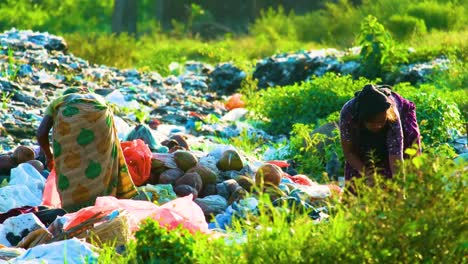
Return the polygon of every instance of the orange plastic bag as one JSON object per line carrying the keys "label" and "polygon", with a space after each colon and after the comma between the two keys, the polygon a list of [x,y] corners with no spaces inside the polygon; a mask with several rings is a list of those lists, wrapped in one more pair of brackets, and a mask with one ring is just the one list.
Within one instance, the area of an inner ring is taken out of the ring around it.
{"label": "orange plastic bag", "polygon": [[140,186],[146,183],[150,176],[151,168],[151,160],[152,154],[148,146],[140,138],[135,140],[126,142],[122,142],[121,145],[125,159],[129,169],[130,174],[135,185]]}
{"label": "orange plastic bag", "polygon": [[127,211],[130,218],[129,224],[132,231],[136,231],[140,222],[149,217],[159,222],[163,226],[170,230],[174,229],[180,225],[193,233],[199,231],[205,233],[209,233],[208,225],[206,222],[204,214],[202,210],[193,200],[192,195],[181,197],[159,206],[147,201],[143,201],[123,199],[117,199],[114,197],[98,197],[94,206],[101,208],[106,208],[123,209]]}
{"label": "orange plastic bag", "polygon": [[287,178],[291,179],[294,183],[301,185],[308,186],[313,186],[318,184],[314,182],[309,178],[305,175],[300,174],[292,176],[291,176],[288,174],[284,174]]}
{"label": "orange plastic bag", "polygon": [[244,108],[245,106],[245,102],[241,100],[242,95],[238,93],[236,93],[229,97],[225,104],[226,109],[229,110],[235,109],[238,108]]}
{"label": "orange plastic bag", "polygon": [[56,176],[55,169],[52,169],[46,181],[45,187],[43,192],[42,205],[49,206],[55,208],[61,208],[61,200],[57,189],[56,180]]}
{"label": "orange plastic bag", "polygon": [[276,165],[281,168],[286,168],[290,166],[290,164],[285,161],[277,160],[272,160],[264,162],[266,163]]}

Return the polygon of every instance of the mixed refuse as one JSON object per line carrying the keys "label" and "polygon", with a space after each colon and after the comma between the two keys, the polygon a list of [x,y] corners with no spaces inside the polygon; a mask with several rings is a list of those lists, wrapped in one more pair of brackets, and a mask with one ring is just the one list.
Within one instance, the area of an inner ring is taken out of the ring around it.
{"label": "mixed refuse", "polygon": [[[141,72],[134,70],[123,70],[90,63],[67,52],[67,43],[60,37],[31,31],[19,31],[14,29],[0,34],[0,87],[1,91],[0,138],[0,264],[4,260],[14,263],[46,259],[49,263],[64,263],[64,248],[68,263],[81,263],[84,258],[89,261],[97,259],[96,249],[89,242],[103,243],[114,241],[121,246],[129,241],[143,219],[150,217],[171,228],[181,225],[191,231],[211,232],[224,232],[235,219],[258,213],[258,193],[266,193],[275,206],[300,208],[318,223],[329,216],[328,199],[341,196],[341,188],[333,184],[318,184],[305,175],[295,174],[289,162],[266,157],[260,158],[250,156],[235,147],[216,143],[212,136],[228,138],[238,136],[243,130],[268,142],[277,142],[285,138],[270,135],[240,120],[247,114],[240,95],[236,93],[247,73],[228,63],[213,66],[197,62],[187,62],[181,75],[164,77],[155,72]],[[86,87],[116,106],[115,124],[132,178],[140,193],[132,200],[119,200],[113,197],[99,197],[93,206],[84,208],[77,212],[66,212],[61,207],[55,184],[55,175],[46,169],[35,136],[47,105],[68,87]],[[302,81],[329,71],[352,75],[360,65],[355,61],[342,62],[343,52],[329,49],[279,55],[259,61],[253,74],[260,87],[280,86]],[[432,62],[406,66],[401,71],[420,82],[432,70],[449,62],[442,58]]]}

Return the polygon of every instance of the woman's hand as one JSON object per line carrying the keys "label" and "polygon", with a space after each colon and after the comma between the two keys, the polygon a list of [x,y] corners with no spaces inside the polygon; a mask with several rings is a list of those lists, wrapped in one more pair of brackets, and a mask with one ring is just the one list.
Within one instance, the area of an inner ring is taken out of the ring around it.
{"label": "woman's hand", "polygon": [[54,161],[53,157],[46,157],[46,165],[50,172],[51,171],[54,169]]}
{"label": "woman's hand", "polygon": [[364,171],[364,175],[363,176],[365,177],[367,185],[371,187],[373,187],[375,184],[375,168],[372,166],[366,166]]}

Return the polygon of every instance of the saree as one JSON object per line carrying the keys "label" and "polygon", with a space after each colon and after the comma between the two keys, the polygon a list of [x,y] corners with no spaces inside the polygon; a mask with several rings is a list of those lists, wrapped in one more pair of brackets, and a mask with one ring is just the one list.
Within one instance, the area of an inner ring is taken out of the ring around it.
{"label": "saree", "polygon": [[114,196],[118,198],[132,198],[138,193],[133,183],[126,164],[114,124],[112,110],[103,100],[99,100],[92,96],[82,96],[75,94],[67,100],[60,101],[54,106],[53,117],[53,139],[52,146],[57,177],[56,184],[63,208],[69,212],[78,210],[84,207],[93,205],[98,196]]}

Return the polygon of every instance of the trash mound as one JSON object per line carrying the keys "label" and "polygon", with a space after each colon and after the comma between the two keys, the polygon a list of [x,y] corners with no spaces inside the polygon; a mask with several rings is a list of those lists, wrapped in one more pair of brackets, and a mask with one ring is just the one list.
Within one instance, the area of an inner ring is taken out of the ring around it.
{"label": "trash mound", "polygon": [[[317,223],[327,218],[329,198],[340,194],[341,190],[338,186],[317,184],[304,175],[287,174],[289,163],[281,160],[261,161],[231,146],[215,143],[212,136],[229,138],[238,136],[245,131],[249,137],[260,137],[266,142],[284,140],[269,135],[244,121],[247,110],[240,94],[235,93],[245,76],[244,72],[227,63],[215,67],[197,62],[187,62],[181,75],[163,78],[157,72],[140,72],[131,69],[123,70],[90,63],[69,53],[66,42],[62,38],[44,33],[12,30],[0,34],[1,53],[0,58],[0,84],[2,95],[0,138],[0,258],[10,262],[41,261],[62,263],[65,249],[68,263],[94,262],[97,257],[95,246],[111,243],[123,245],[133,238],[142,220],[150,217],[169,230],[180,225],[191,232],[214,234],[228,227],[234,218],[258,213],[259,195],[266,194],[276,207],[287,205],[302,209]],[[56,184],[58,175],[44,166],[46,160],[35,139],[36,133],[47,105],[69,87],[86,87],[116,106],[114,122],[130,175],[138,190],[138,195],[130,199],[118,199],[108,196],[97,197],[93,205],[74,212],[62,210]]]}

